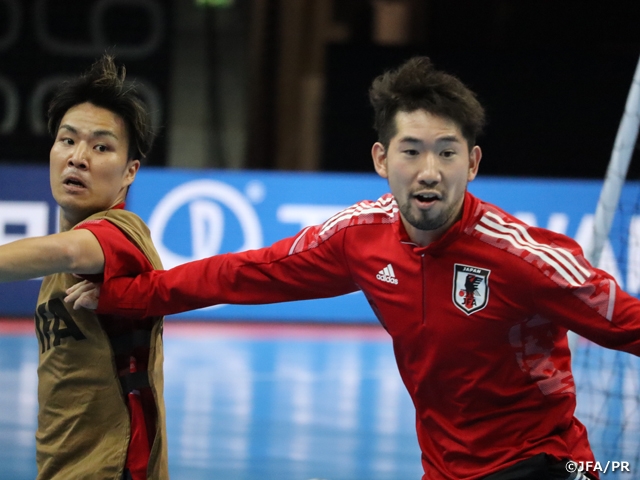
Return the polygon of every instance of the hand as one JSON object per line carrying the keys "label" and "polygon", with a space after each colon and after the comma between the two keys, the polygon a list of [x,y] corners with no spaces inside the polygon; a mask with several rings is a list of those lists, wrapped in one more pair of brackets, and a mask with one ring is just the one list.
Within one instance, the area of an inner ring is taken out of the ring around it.
{"label": "hand", "polygon": [[78,310],[81,308],[85,308],[91,310],[96,310],[98,306],[98,302],[100,291],[100,285],[84,280],[66,290],[67,295],[64,300],[67,303],[73,303],[73,309]]}

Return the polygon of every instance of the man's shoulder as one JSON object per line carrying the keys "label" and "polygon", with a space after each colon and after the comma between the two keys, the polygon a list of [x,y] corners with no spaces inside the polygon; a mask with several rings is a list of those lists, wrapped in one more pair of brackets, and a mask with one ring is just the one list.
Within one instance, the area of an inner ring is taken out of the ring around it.
{"label": "man's shoulder", "polygon": [[122,225],[134,228],[148,229],[143,220],[137,215],[130,211],[118,208],[98,212],[88,217],[77,224],[74,228],[85,227],[91,225],[105,225],[114,224],[118,226]]}
{"label": "man's shoulder", "polygon": [[142,219],[134,213],[123,209],[112,209],[97,213],[89,217],[78,224],[73,228],[87,228],[94,231],[103,229],[122,232],[127,238],[150,238],[150,232],[148,227]]}
{"label": "man's shoulder", "polygon": [[144,221],[136,214],[130,211],[122,209],[112,209],[105,212],[104,219],[119,226],[122,225],[127,227],[144,231],[148,231],[148,228]]}
{"label": "man's shoulder", "polygon": [[532,225],[512,214],[491,203],[476,199],[477,201],[472,217],[466,226],[466,232],[477,236],[486,235],[490,235],[496,238],[508,239],[512,238],[522,243],[558,245],[556,244],[577,246],[577,242],[566,235],[544,228]]}
{"label": "man's shoulder", "polygon": [[[375,200],[364,200],[354,204],[340,211],[321,224],[306,228],[294,237],[293,244],[290,253],[296,253],[314,248],[334,237],[340,232],[344,233],[348,228],[355,227],[377,226],[382,225],[388,226],[396,223],[399,219],[399,208],[392,194],[386,194]],[[374,236],[368,239],[378,238]]]}
{"label": "man's shoulder", "polygon": [[511,265],[524,265],[528,264],[540,271],[547,277],[561,279],[556,282],[571,285],[581,284],[590,274],[590,267],[579,244],[574,240],[566,235],[543,228],[529,225],[516,217],[491,204],[480,201],[472,219],[466,227],[465,232],[480,241],[493,251],[492,255],[510,254],[503,258],[512,260]]}
{"label": "man's shoulder", "polygon": [[399,217],[399,209],[394,197],[390,194],[386,194],[375,200],[363,200],[337,213],[321,225],[318,226],[318,235],[323,236],[328,235],[330,236],[344,228],[356,226],[385,225],[392,224],[398,221]]}
{"label": "man's shoulder", "polygon": [[327,221],[332,223],[345,221],[352,225],[363,225],[375,223],[392,223],[398,220],[399,216],[399,208],[392,194],[388,193],[375,200],[363,200],[343,210]]}
{"label": "man's shoulder", "polygon": [[85,228],[91,230],[104,247],[107,243],[113,246],[111,250],[120,254],[127,250],[142,253],[151,263],[156,268],[162,268],[161,260],[152,242],[149,229],[142,219],[134,213],[120,208],[116,208],[94,214],[78,224],[74,228]]}

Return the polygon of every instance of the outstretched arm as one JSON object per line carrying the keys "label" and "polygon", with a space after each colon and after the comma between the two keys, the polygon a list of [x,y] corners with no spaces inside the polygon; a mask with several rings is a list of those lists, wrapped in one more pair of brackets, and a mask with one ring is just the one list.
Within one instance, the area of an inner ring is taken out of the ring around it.
{"label": "outstretched arm", "polygon": [[359,290],[349,271],[348,263],[343,255],[341,234],[337,234],[321,244],[296,251],[294,247],[302,241],[298,238],[286,239],[266,248],[238,253],[220,255],[184,264],[167,271],[156,270],[133,277],[117,277],[106,279],[102,286],[97,312],[101,314],[112,314],[135,318],[172,314],[219,304],[263,304],[335,296],[349,293]]}
{"label": "outstretched arm", "polygon": [[30,279],[57,273],[96,274],[103,272],[104,266],[104,254],[97,239],[90,231],[83,229],[79,229],[41,237],[36,237],[19,240],[0,246],[0,282],[6,282]]}

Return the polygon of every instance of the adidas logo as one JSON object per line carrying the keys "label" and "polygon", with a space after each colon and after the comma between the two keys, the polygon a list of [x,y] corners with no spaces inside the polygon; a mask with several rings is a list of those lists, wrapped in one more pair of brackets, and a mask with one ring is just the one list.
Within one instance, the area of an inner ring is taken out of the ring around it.
{"label": "adidas logo", "polygon": [[382,281],[396,285],[399,283],[395,275],[392,265],[388,264],[384,269],[380,270],[376,276],[377,279]]}

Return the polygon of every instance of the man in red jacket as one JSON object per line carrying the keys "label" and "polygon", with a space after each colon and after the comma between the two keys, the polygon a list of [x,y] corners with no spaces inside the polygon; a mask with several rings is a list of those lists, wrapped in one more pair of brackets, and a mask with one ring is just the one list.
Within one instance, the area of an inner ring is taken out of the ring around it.
{"label": "man in red jacket", "polygon": [[435,69],[428,58],[417,57],[375,79],[370,92],[379,139],[371,150],[376,173],[388,179],[391,192],[374,201],[362,201],[326,221],[263,249],[216,256],[173,268],[105,282],[98,302],[89,284],[70,292],[69,302],[79,298],[79,305],[98,307],[98,312],[142,317],[175,313],[221,303],[259,304],[342,295],[361,289],[381,323],[391,336],[400,374],[416,408],[417,432],[424,470],[423,480],[597,479],[597,472],[573,472],[574,461],[585,465],[594,460],[584,427],[574,416],[576,400],[566,331],[571,330],[601,345],[640,355],[640,302],[622,291],[610,275],[589,265],[577,243],[565,236],[530,226],[467,192],[467,184],[476,177],[482,153],[475,141],[484,124],[484,110],[474,96],[457,78]]}

